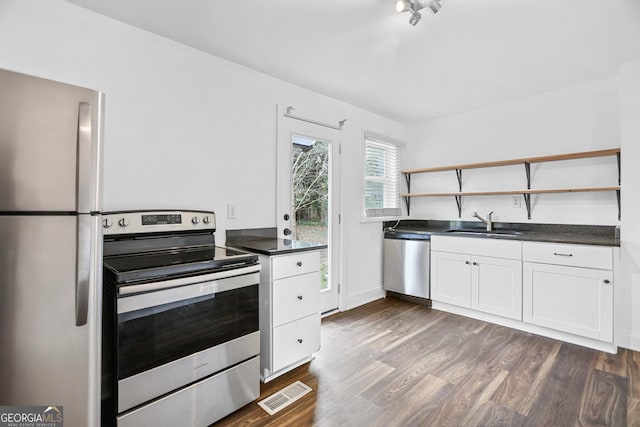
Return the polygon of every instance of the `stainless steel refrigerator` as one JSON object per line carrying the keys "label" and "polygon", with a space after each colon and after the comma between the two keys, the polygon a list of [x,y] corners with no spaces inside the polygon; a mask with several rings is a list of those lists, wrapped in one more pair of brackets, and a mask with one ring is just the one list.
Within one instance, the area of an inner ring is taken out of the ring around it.
{"label": "stainless steel refrigerator", "polygon": [[63,406],[64,426],[99,426],[100,404],[101,264],[102,260],[101,199],[101,171],[104,95],[96,91],[0,69],[0,405]]}

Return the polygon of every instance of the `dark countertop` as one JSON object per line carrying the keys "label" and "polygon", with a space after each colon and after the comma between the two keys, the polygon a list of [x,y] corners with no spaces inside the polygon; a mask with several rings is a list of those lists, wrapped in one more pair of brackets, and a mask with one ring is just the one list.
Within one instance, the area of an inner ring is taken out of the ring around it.
{"label": "dark countertop", "polygon": [[271,256],[276,255],[306,251],[326,249],[328,245],[324,244],[296,240],[276,238],[258,238],[260,239],[227,242],[226,245],[232,247],[255,253],[267,255]]}
{"label": "dark countertop", "polygon": [[251,252],[270,256],[304,251],[321,250],[327,248],[327,244],[324,244],[278,237],[277,228],[273,227],[268,228],[236,229],[226,231],[226,246],[237,248]]}
{"label": "dark countertop", "polygon": [[620,246],[619,229],[613,226],[575,225],[555,224],[511,223],[494,223],[494,229],[499,233],[514,231],[519,234],[499,234],[488,236],[486,234],[462,233],[451,232],[450,230],[471,230],[480,232],[486,229],[481,222],[461,221],[408,220],[397,223],[393,222],[385,222],[385,230],[391,230],[397,232],[479,238],[488,238],[504,240],[534,241],[539,242],[561,243],[604,246]]}

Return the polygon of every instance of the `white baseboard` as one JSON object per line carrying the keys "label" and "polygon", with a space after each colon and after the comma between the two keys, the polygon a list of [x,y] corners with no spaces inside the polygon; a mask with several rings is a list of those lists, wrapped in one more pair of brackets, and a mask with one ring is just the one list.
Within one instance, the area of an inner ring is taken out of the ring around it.
{"label": "white baseboard", "polygon": [[431,308],[452,313],[516,329],[579,345],[614,354],[617,352],[617,348],[614,344],[583,337],[523,322],[518,320],[505,318],[503,317],[477,311],[440,302],[434,301]]}
{"label": "white baseboard", "polygon": [[615,330],[615,342],[617,346],[631,350],[636,351],[640,351],[640,333],[629,330],[619,328]]}
{"label": "white baseboard", "polygon": [[278,371],[272,372],[266,368],[261,373],[261,381],[266,384],[268,382],[283,375],[296,368],[306,363],[315,359],[315,352],[313,354]]}
{"label": "white baseboard", "polygon": [[373,289],[351,296],[347,297],[347,304],[346,310],[352,309],[370,302],[383,298],[385,294],[383,288],[381,287],[379,288]]}

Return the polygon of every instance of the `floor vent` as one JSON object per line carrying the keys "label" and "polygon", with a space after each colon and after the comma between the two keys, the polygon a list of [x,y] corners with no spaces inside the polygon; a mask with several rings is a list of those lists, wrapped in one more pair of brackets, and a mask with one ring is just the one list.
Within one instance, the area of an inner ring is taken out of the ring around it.
{"label": "floor vent", "polygon": [[299,381],[296,382],[275,393],[259,402],[258,405],[271,415],[275,414],[299,399],[308,393],[312,390],[310,387]]}

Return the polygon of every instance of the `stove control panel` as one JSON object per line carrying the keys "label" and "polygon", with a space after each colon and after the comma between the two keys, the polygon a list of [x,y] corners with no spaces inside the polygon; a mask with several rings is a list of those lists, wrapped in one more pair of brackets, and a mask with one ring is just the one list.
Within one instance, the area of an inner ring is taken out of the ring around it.
{"label": "stove control panel", "polygon": [[208,211],[123,211],[119,212],[108,212],[103,214],[103,235],[131,234],[137,234],[197,230],[210,230],[215,231],[215,216],[214,212]]}

